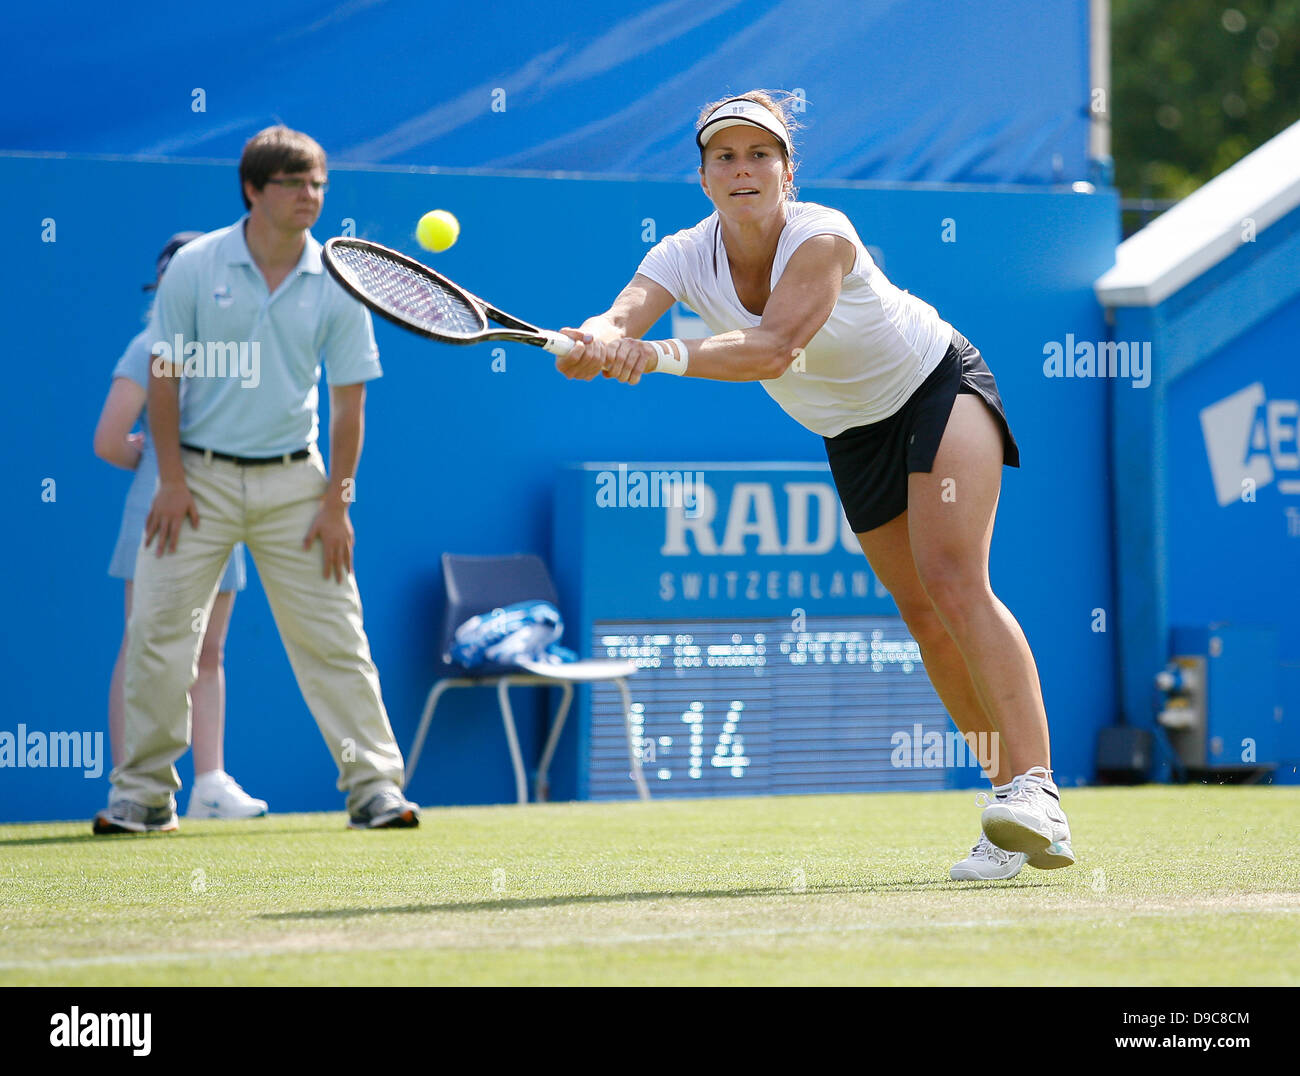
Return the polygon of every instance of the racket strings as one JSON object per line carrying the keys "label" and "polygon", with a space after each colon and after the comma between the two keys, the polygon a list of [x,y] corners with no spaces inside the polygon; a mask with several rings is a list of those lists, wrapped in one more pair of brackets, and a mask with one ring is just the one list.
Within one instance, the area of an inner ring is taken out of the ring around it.
{"label": "racket strings", "polygon": [[372,251],[343,247],[335,249],[335,257],[353,277],[358,288],[400,316],[437,332],[455,334],[475,334],[485,329],[487,323],[476,307],[435,280],[407,265]]}

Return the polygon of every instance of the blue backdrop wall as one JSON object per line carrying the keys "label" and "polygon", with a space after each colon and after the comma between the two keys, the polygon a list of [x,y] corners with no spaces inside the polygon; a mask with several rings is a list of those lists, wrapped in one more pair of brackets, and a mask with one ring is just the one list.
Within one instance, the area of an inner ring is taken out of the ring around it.
{"label": "blue backdrop wall", "polygon": [[[146,312],[139,285],[150,279],[156,250],[173,230],[223,227],[240,214],[234,165],[0,156],[0,216],[18,251],[0,269],[16,335],[0,419],[12,468],[3,542],[11,567],[12,616],[3,658],[7,730],[104,730],[109,674],[121,631],[121,585],[105,575],[128,478],[92,457],[91,435],[114,362]],[[1040,659],[1061,769],[1074,781],[1090,775],[1095,730],[1114,716],[1112,635],[1096,629],[1095,611],[1109,609],[1112,585],[1104,383],[1044,377],[1044,350],[1053,340],[1105,338],[1091,282],[1110,264],[1117,233],[1114,194],[805,185],[803,196],[847,211],[896,283],[927,298],[983,350],[998,377],[1025,463],[1007,474],[992,564],[994,586],[1022,621]],[[369,393],[367,438],[354,510],[357,568],[372,645],[398,741],[408,747],[433,668],[441,552],[551,552],[552,496],[559,466],[584,459],[822,460],[821,441],[786,418],[759,387],[651,378],[639,387],[565,382],[537,349],[508,347],[504,372],[492,371],[492,347],[454,350],[376,325],[386,375]],[[436,263],[452,277],[522,316],[558,327],[601,309],[631,274],[652,239],[700,220],[710,207],[693,183],[539,179],[336,168],[318,238],[344,230],[414,251],[410,228],[423,210],[442,205],[461,217],[463,238]],[[228,769],[281,811],[341,808],[332,763],[298,694],[261,593],[255,583],[237,600],[228,643]],[[499,722],[487,701],[456,692],[445,704],[412,792],[424,804],[510,801],[514,789]],[[104,803],[108,772],[89,780],[78,770],[0,768],[0,820],[86,817]],[[542,710],[521,708],[524,750],[536,754]]]}

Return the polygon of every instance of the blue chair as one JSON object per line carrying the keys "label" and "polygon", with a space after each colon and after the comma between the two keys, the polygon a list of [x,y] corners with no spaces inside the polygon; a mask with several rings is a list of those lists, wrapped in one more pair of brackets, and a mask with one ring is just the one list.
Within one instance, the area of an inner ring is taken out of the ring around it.
{"label": "blue chair", "polygon": [[468,670],[447,660],[456,629],[469,618],[521,601],[542,600],[558,605],[558,595],[544,562],[533,553],[504,556],[467,556],[444,554],[441,559],[447,597],[438,650],[439,675],[428,696],[406,767],[406,788],[412,781],[438,702],[445,691],[454,688],[495,688],[514,771],[518,804],[528,803],[527,782],[508,690],[513,686],[560,687],[563,695],[538,766],[536,793],[539,802],[548,798],[547,774],[571,704],[574,683],[612,682],[622,695],[632,780],[641,799],[650,799],[631,719],[631,699],[625,678],[638,670],[633,662],[593,659],[563,664],[488,665]]}

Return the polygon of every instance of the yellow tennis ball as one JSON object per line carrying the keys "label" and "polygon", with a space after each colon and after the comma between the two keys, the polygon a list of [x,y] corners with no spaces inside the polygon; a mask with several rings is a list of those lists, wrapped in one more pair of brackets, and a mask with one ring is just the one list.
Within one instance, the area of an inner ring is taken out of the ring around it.
{"label": "yellow tennis ball", "polygon": [[419,220],[416,231],[417,240],[423,248],[436,252],[441,252],[450,248],[458,239],[460,228],[457,218],[449,212],[439,209],[424,214]]}

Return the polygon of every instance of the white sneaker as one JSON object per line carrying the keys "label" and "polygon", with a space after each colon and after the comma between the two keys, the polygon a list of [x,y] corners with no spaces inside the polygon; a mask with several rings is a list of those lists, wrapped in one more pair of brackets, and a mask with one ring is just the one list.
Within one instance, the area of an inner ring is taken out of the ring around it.
{"label": "white sneaker", "polygon": [[950,869],[950,877],[954,880],[1000,880],[1014,878],[1023,867],[1027,858],[1024,853],[1010,852],[998,847],[983,834],[968,856]]}
{"label": "white sneaker", "polygon": [[981,819],[983,832],[993,844],[1007,851],[1027,854],[1028,864],[1039,869],[1053,869],[1073,865],[1075,857],[1072,851],[1069,825],[1060,805],[1058,791],[1047,769],[1033,766],[1026,774],[1015,777],[1009,795],[985,807]]}
{"label": "white sneaker", "polygon": [[240,819],[264,816],[268,811],[268,805],[266,801],[250,797],[235,780],[223,771],[213,771],[200,776],[194,781],[186,817],[213,819]]}

